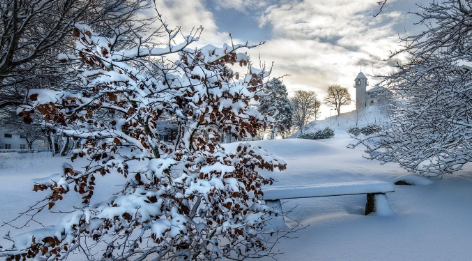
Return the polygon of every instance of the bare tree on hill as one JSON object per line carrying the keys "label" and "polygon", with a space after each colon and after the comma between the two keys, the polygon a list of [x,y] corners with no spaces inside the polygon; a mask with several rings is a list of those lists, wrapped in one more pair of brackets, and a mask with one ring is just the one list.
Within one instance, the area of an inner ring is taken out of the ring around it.
{"label": "bare tree on hill", "polygon": [[340,114],[341,107],[350,104],[352,100],[349,92],[348,89],[339,85],[330,85],[328,88],[328,93],[324,100],[327,105],[333,107],[337,112],[338,117]]}
{"label": "bare tree on hill", "polygon": [[293,123],[302,133],[304,128],[313,118],[315,121],[320,113],[320,109],[321,103],[316,93],[312,91],[306,91],[300,90],[296,91],[294,97],[291,98],[293,121]]}

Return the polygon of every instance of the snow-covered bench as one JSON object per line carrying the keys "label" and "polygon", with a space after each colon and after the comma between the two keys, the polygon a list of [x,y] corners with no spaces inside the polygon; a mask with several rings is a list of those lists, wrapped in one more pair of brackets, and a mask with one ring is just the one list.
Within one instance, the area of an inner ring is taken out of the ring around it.
{"label": "snow-covered bench", "polygon": [[282,211],[280,200],[285,199],[307,198],[314,197],[324,197],[350,195],[367,194],[367,200],[365,212],[365,216],[375,211],[379,215],[390,215],[395,213],[390,207],[385,193],[393,192],[395,191],[394,184],[392,183],[373,181],[361,181],[359,182],[353,182],[335,183],[299,186],[272,186],[263,190],[264,194],[263,198],[267,205]]}

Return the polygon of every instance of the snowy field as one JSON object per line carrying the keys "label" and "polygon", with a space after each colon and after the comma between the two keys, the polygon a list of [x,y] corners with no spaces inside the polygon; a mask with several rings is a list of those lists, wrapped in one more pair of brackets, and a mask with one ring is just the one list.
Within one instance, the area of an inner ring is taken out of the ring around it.
{"label": "snowy field", "polygon": [[[298,232],[295,239],[283,240],[277,249],[284,253],[278,260],[376,260],[471,260],[472,227],[469,222],[472,218],[472,167],[467,170],[439,180],[433,180],[433,185],[423,186],[395,186],[396,192],[387,194],[391,206],[398,215],[384,217],[372,215],[364,216],[366,195],[288,200],[284,201],[284,209],[295,208],[290,217],[309,227]],[[299,139],[256,142],[287,161],[288,167],[284,173],[267,173],[278,180],[277,185],[299,185],[368,180],[374,180],[394,182],[395,178],[409,173],[392,164],[381,165],[377,162],[363,159],[361,150],[352,150],[344,148],[350,141],[350,136],[337,134],[334,139],[322,141],[297,140]]]}
{"label": "snowy field", "polygon": [[[366,201],[366,195],[319,198],[297,199],[283,201],[284,210],[294,208],[290,216],[307,227],[295,234],[293,239],[283,239],[276,249],[281,252],[277,260],[472,260],[472,250],[470,244],[472,240],[472,166],[465,170],[440,180],[434,179],[432,185],[414,186],[395,186],[396,192],[388,194],[390,205],[398,214],[391,216],[363,215]],[[352,139],[343,131],[337,130],[334,139],[319,141],[292,139],[251,142],[265,148],[285,160],[289,166],[285,172],[263,172],[277,179],[276,185],[301,185],[370,180],[394,182],[397,177],[408,174],[394,164],[381,165],[377,162],[363,159],[361,147],[354,150],[345,148]],[[47,176],[60,171],[64,158],[53,158],[43,155],[0,154],[0,204],[2,208],[0,215],[0,221],[4,222],[10,220],[29,205],[42,198],[45,194],[32,192],[31,179]],[[119,178],[104,181],[98,178],[96,200],[100,200],[118,189],[116,185],[124,182]],[[61,216],[52,214],[39,219],[45,225],[54,224]],[[13,235],[19,233],[10,227],[4,226],[0,228],[2,236],[11,230]],[[1,246],[11,246],[8,241],[1,239]],[[60,209],[67,210],[67,200],[61,204]],[[296,222],[288,221],[288,226],[294,226]],[[35,222],[27,230],[39,226]],[[72,256],[71,260],[82,260],[76,256]],[[229,150],[236,144],[227,144]]]}

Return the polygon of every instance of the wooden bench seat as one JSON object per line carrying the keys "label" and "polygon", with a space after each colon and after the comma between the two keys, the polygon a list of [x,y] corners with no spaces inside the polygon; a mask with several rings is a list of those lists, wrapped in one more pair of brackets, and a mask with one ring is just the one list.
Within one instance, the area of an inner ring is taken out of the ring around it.
{"label": "wooden bench seat", "polygon": [[[358,182],[352,182],[334,183],[299,186],[273,186],[263,189],[264,194],[263,198],[267,205],[272,207],[281,212],[282,212],[282,208],[280,200],[285,199],[307,198],[314,197],[325,197],[349,195],[353,195],[366,194],[367,196],[365,215],[375,212],[379,215],[390,215],[395,213],[390,207],[385,193],[393,192],[395,191],[394,184],[385,182],[373,181],[360,181]],[[280,228],[280,224],[276,226]]]}

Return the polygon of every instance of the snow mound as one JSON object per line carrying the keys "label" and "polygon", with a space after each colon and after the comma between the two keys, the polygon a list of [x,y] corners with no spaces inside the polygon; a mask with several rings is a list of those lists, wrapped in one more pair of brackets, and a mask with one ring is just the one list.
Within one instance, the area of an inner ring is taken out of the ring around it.
{"label": "snow mound", "polygon": [[378,194],[376,195],[375,196],[375,212],[371,213],[371,215],[384,216],[391,216],[396,214],[390,207],[389,203],[388,202],[387,195],[383,194]]}
{"label": "snow mound", "polygon": [[398,185],[429,185],[433,183],[433,181],[424,177],[417,175],[403,175],[405,176],[401,176],[395,179],[395,184]]}

